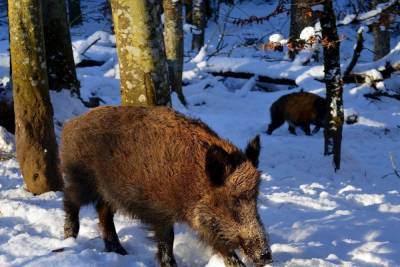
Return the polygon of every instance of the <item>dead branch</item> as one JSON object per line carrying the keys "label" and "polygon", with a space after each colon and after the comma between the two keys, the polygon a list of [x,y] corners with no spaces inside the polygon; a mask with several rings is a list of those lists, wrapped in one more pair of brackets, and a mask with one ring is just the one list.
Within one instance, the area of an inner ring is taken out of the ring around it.
{"label": "dead branch", "polygon": [[380,100],[380,96],[381,98],[382,96],[392,98],[400,101],[400,94],[391,94],[387,92],[379,91],[375,91],[377,92],[369,93],[364,94],[364,97],[376,100]]}
{"label": "dead branch", "polygon": [[391,11],[396,12],[396,8],[399,4],[399,0],[392,0],[387,3],[381,4],[381,10],[378,12],[370,12],[373,10],[364,13],[356,14],[352,20],[350,21],[345,22],[341,21],[342,22],[337,23],[337,26],[342,26],[350,24],[355,24],[360,23],[364,21],[366,21],[381,15],[384,12]]}
{"label": "dead branch", "polygon": [[[263,75],[261,75],[257,74],[258,77],[257,82],[263,82],[286,85],[297,86],[294,80],[289,79],[285,78],[274,78]],[[244,79],[248,79],[254,76],[256,74],[252,73],[238,72],[226,71],[228,72],[209,72],[214,76],[218,76],[236,78]]]}
{"label": "dead branch", "polygon": [[351,60],[345,71],[343,75],[343,80],[347,78],[346,77],[350,75],[350,74],[357,62],[360,56],[363,49],[363,43],[364,39],[363,36],[363,32],[362,28],[360,29],[359,30],[357,36],[357,42],[355,50]]}

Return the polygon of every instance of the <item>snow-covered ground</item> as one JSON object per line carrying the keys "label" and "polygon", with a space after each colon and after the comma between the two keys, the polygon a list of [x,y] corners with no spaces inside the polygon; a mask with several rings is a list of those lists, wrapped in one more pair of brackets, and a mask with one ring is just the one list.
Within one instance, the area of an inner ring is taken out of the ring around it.
{"label": "snow-covered ground", "polygon": [[[272,86],[273,92],[256,91],[255,80],[225,79],[209,75],[205,72],[221,64],[227,68],[235,67],[226,56],[238,58],[236,62],[247,62],[248,66],[259,74],[277,74],[294,79],[301,88],[321,95],[325,94],[324,84],[313,79],[324,75],[320,62],[307,67],[276,61],[283,54],[262,51],[256,46],[244,45],[246,38],[257,38],[266,41],[273,32],[287,36],[289,16],[282,14],[268,22],[241,27],[231,24],[227,25],[224,51],[228,53],[208,59],[218,41],[218,27],[211,21],[207,32],[208,48],[193,59],[189,49],[189,35],[186,39],[187,53],[184,76],[184,93],[190,105],[183,107],[173,95],[173,107],[190,116],[202,119],[223,137],[243,148],[249,139],[261,133],[262,148],[259,168],[262,172],[259,201],[259,211],[271,241],[275,266],[400,266],[400,178],[394,174],[393,163],[400,169],[400,102],[389,98],[373,102],[362,95],[373,90],[367,85],[346,84],[344,90],[345,115],[357,113],[360,119],[357,124],[343,126],[342,169],[334,173],[331,157],[323,157],[323,136],[322,131],[313,136],[306,136],[297,128],[298,136],[291,136],[284,125],[268,137],[265,132],[269,119],[269,106],[279,97],[288,93],[285,86]],[[0,161],[0,266],[155,266],[155,244],[147,238],[149,234],[140,222],[117,215],[115,219],[118,236],[130,255],[124,256],[105,252],[98,230],[96,213],[91,206],[81,209],[81,228],[77,240],[63,240],[63,227],[62,192],[52,192],[35,197],[25,190],[16,159]],[[85,53],[87,57],[106,61],[104,66],[78,69],[78,75],[82,85],[82,97],[98,96],[108,104],[116,105],[120,103],[117,59],[114,46],[115,39],[104,31],[90,38],[102,37],[100,41]],[[176,225],[174,251],[179,266],[223,266],[221,259],[199,241],[194,232],[184,225]],[[68,91],[51,94],[55,115],[56,134],[60,133],[63,121],[87,111],[79,100],[70,97]],[[110,31],[105,20],[88,20],[85,25],[73,30],[73,40],[76,61],[83,59],[79,54],[88,43],[86,39],[98,30]],[[275,6],[264,1],[243,2],[245,3],[230,11],[231,18],[268,14]],[[349,36],[342,44],[342,61],[344,65],[352,55],[357,27],[349,26],[338,29]],[[8,42],[6,37],[0,36],[0,75],[3,82],[8,80]],[[10,152],[14,149],[12,137],[0,129],[0,151]],[[88,0],[85,9],[91,15],[97,1]],[[372,55],[365,49],[360,60],[369,63]],[[370,32],[366,37],[366,45],[372,48]],[[392,48],[399,42],[399,37],[394,35]],[[229,8],[224,6],[221,13],[228,13]],[[7,31],[2,25],[1,34]],[[393,86],[399,85],[398,77]],[[293,87],[292,92],[301,89]]]}

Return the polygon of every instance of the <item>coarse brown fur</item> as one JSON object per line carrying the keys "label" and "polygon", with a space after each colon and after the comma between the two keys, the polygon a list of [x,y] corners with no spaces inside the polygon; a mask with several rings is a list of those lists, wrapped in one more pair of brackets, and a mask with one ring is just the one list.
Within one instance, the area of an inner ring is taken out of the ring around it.
{"label": "coarse brown fur", "polygon": [[274,130],[278,128],[286,121],[289,125],[289,132],[296,135],[295,128],[300,126],[307,135],[311,135],[310,124],[316,125],[312,133],[314,134],[318,132],[320,128],[324,126],[326,114],[326,100],[318,95],[306,92],[299,92],[285,95],[281,97],[271,105],[270,110],[271,122],[268,127],[267,133],[270,135]]}
{"label": "coarse brown fur", "polygon": [[64,229],[66,237],[76,237],[79,230],[79,209],[82,204],[97,203],[100,225],[106,249],[122,254],[127,254],[119,242],[113,222],[113,215],[116,210],[141,220],[150,225],[155,234],[155,239],[158,243],[158,260],[162,266],[176,266],[172,251],[173,237],[173,223],[178,222],[185,222],[199,233],[200,238],[224,256],[228,264],[235,265],[242,264],[233,250],[240,247],[247,257],[258,265],[271,261],[271,253],[266,235],[257,211],[257,199],[260,176],[257,168],[260,145],[258,136],[250,142],[244,153],[232,144],[222,139],[202,122],[190,119],[166,107],[99,107],[65,124],[61,140],[61,166],[65,175],[64,206],[66,217]]}

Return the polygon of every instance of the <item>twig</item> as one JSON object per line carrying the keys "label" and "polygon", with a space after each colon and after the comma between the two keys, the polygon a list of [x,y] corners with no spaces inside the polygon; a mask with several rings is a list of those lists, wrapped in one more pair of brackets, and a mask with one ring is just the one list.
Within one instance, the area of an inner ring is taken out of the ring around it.
{"label": "twig", "polygon": [[99,37],[96,39],[83,50],[80,54],[83,55],[94,45],[100,40],[101,40],[101,37]]}

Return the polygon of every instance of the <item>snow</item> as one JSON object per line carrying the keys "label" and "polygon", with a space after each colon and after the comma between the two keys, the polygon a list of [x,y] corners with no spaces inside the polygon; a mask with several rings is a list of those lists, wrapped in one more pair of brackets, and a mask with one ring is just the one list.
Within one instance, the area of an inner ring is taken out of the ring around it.
{"label": "snow", "polygon": [[[290,135],[284,125],[269,136],[264,134],[269,120],[269,106],[282,95],[302,89],[324,96],[326,87],[321,81],[324,76],[322,61],[306,65],[286,61],[283,53],[259,50],[256,46],[243,46],[241,40],[248,37],[264,40],[278,31],[285,37],[288,31],[287,14],[279,14],[268,23],[239,27],[228,23],[225,40],[226,46],[216,55],[209,57],[209,51],[214,51],[218,38],[218,25],[210,21],[206,34],[207,45],[197,54],[190,52],[190,34],[185,33],[184,93],[188,102],[188,107],[182,105],[175,94],[171,95],[173,107],[186,115],[201,119],[220,135],[242,148],[257,134],[261,135],[262,148],[260,158],[261,183],[258,205],[260,216],[269,235],[275,266],[399,266],[400,224],[400,179],[395,175],[390,154],[396,162],[400,162],[400,110],[398,101],[386,97],[377,102],[367,99],[362,95],[375,90],[368,85],[344,84],[344,115],[357,114],[360,120],[354,125],[344,125],[341,169],[335,172],[332,165],[332,158],[323,156],[323,130],[312,136],[306,136],[297,128],[297,136]],[[84,207],[80,213],[81,230],[77,239],[63,239],[63,193],[54,191],[36,197],[26,191],[16,158],[0,161],[0,266],[156,266],[155,259],[156,245],[148,238],[151,234],[140,221],[127,218],[120,214],[115,215],[116,229],[122,244],[130,254],[124,256],[105,252],[103,243],[99,235],[97,215],[93,207]],[[108,32],[109,26],[102,20],[94,20],[72,30],[75,59],[78,62],[86,57],[107,62],[99,67],[79,68],[77,74],[82,86],[81,95],[86,102],[91,97],[100,97],[105,104],[116,105],[120,104],[119,75],[114,36]],[[179,266],[224,267],[223,259],[196,238],[196,233],[179,223],[175,228],[174,252]],[[64,90],[60,92],[51,92],[56,134],[59,139],[63,122],[89,110],[79,100]],[[377,62],[372,62],[370,52],[365,50],[354,70],[359,73],[383,67],[388,60],[393,66],[400,63],[400,45],[398,36],[393,36],[393,48],[390,54]],[[243,13],[261,16],[275,9],[275,4],[261,1],[244,1],[229,14],[233,17],[248,17]],[[259,91],[257,75],[293,79],[297,86],[291,90],[286,86],[268,85],[272,92]],[[352,56],[357,29],[344,25],[338,30],[350,37],[341,43],[341,64]],[[9,80],[8,36],[0,39],[0,80],[6,85]],[[235,71],[255,74],[251,79],[226,79],[209,75],[211,71]],[[0,127],[0,152],[15,152],[14,137]],[[396,74],[384,81],[386,88],[399,88],[400,75]],[[365,32],[365,46],[372,47],[371,33]],[[96,0],[88,0],[86,8],[97,7]],[[81,56],[82,52],[97,38],[101,38]],[[222,15],[230,8],[221,4]],[[3,24],[1,34],[7,32]],[[381,78],[376,72],[374,78]],[[220,22],[225,18],[221,15]]]}
{"label": "snow", "polygon": [[314,27],[307,27],[303,29],[300,34],[300,39],[307,41],[312,37],[315,36],[315,31]]}
{"label": "snow", "polygon": [[269,38],[269,40],[270,42],[279,43],[284,39],[283,35],[278,33],[274,33],[276,34],[272,34]]}

